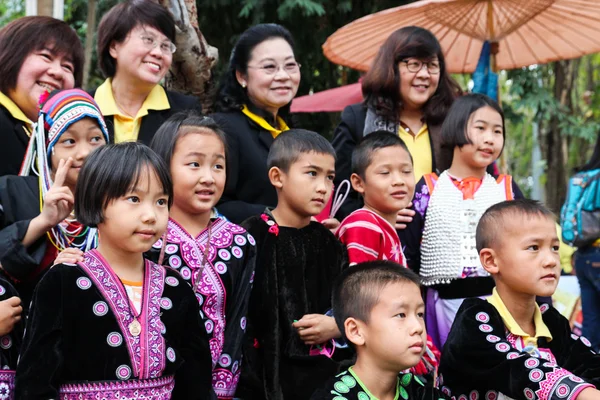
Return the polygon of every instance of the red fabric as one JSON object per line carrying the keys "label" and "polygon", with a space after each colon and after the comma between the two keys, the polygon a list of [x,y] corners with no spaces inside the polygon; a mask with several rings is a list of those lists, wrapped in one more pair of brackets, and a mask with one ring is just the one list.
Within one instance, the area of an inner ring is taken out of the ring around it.
{"label": "red fabric", "polygon": [[455,185],[463,194],[463,200],[473,199],[474,195],[482,184],[482,179],[477,178],[473,177],[469,177],[461,180],[458,180],[452,177],[452,181]]}
{"label": "red fabric", "polygon": [[338,229],[336,234],[340,241],[346,246],[348,251],[349,261],[352,264],[376,260],[387,260],[396,262],[406,267],[406,262],[404,256],[401,243],[395,228],[387,221],[372,211],[365,209],[359,209],[345,218]]}

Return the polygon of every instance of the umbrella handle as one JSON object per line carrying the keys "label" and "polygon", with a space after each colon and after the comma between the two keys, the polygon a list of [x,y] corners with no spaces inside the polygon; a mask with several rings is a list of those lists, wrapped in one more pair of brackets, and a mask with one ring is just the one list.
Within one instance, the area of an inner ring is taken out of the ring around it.
{"label": "umbrella handle", "polygon": [[[349,180],[343,180],[338,187],[333,196],[334,196],[331,208],[330,214],[330,218],[333,218],[339,209],[342,205],[349,194],[350,193],[351,185]],[[342,188],[345,188],[343,193]]]}

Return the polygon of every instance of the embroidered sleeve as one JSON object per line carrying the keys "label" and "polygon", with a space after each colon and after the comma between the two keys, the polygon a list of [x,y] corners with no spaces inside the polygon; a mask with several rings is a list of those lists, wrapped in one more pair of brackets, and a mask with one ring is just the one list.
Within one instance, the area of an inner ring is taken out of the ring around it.
{"label": "embroidered sleeve", "polygon": [[421,252],[421,243],[425,222],[426,213],[430,198],[430,193],[425,178],[422,178],[416,185],[412,208],[415,212],[413,219],[404,229],[397,231],[401,242],[403,246],[403,250],[408,267],[418,274],[420,270]]}
{"label": "embroidered sleeve", "polygon": [[414,210],[420,214],[424,219],[430,198],[430,193],[427,185],[423,177],[415,187],[415,194],[413,200],[413,206]]}
{"label": "embroidered sleeve", "polygon": [[444,392],[458,400],[477,399],[484,396],[488,400],[494,400],[501,393],[514,399],[529,400],[574,400],[583,389],[594,386],[553,362],[533,356],[526,352],[517,350],[506,337],[504,325],[500,316],[492,305],[481,299],[468,299],[463,303],[457,315],[442,354],[440,369],[440,383]]}
{"label": "embroidered sleeve", "polygon": [[339,240],[346,246],[350,264],[355,264],[380,259],[380,255],[382,251],[382,247],[383,233],[380,227],[372,221],[362,218],[354,218],[350,216],[343,223],[338,232]]}

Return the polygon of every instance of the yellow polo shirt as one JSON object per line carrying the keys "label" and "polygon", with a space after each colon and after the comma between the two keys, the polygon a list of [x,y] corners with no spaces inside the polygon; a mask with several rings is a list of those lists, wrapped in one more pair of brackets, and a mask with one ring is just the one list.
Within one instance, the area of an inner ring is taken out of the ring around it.
{"label": "yellow polo shirt", "polygon": [[415,182],[419,181],[423,175],[432,172],[432,156],[430,140],[427,124],[423,124],[418,133],[414,136],[399,124],[398,131],[399,137],[403,140],[412,156],[414,165],[413,166],[415,177]]}
{"label": "yellow polo shirt", "polygon": [[97,88],[94,98],[104,116],[112,115],[114,118],[114,139],[115,143],[130,141],[136,141],[139,133],[142,118],[147,115],[149,110],[165,110],[171,108],[164,88],[157,84],[148,95],[138,112],[135,118],[124,114],[117,105],[112,92],[111,79],[107,78],[104,83]]}
{"label": "yellow polo shirt", "polygon": [[493,294],[486,300],[494,306],[499,313],[507,329],[515,336],[520,336],[523,340],[525,347],[531,345],[537,348],[538,338],[545,337],[548,341],[552,341],[552,336],[548,328],[542,318],[542,314],[538,305],[535,305],[534,322],[536,332],[535,336],[528,335],[517,323],[506,307],[501,298],[497,292],[496,288],[493,288]]}
{"label": "yellow polo shirt", "polygon": [[0,104],[8,110],[12,117],[25,123],[26,128],[25,130],[28,136],[30,136],[33,129],[33,123],[13,101],[7,96],[4,93],[0,92]]}

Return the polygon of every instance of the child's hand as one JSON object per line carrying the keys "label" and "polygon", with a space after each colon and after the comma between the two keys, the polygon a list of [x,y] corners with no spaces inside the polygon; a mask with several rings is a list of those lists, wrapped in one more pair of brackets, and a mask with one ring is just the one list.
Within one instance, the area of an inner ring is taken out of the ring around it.
{"label": "child's hand", "polygon": [[395,227],[398,231],[399,230],[405,229],[408,223],[412,222],[415,211],[409,208],[412,206],[412,202],[408,204],[407,208],[400,210],[397,215]]}
{"label": "child's hand", "polygon": [[58,255],[54,262],[53,266],[59,264],[71,264],[75,265],[79,262],[83,262],[83,256],[84,252],[79,249],[75,248],[67,248],[58,254]]}
{"label": "child's hand", "polygon": [[298,321],[294,322],[292,325],[297,331],[302,341],[307,345],[313,345],[320,344],[341,336],[340,332],[335,322],[334,318],[320,314],[307,314]]}
{"label": "child's hand", "polygon": [[335,235],[336,232],[338,227],[340,226],[340,222],[335,218],[329,218],[322,221],[321,220],[322,225],[328,229]]}
{"label": "child's hand", "polygon": [[74,204],[74,196],[70,189],[66,186],[64,184],[67,174],[74,160],[70,157],[65,161],[61,159],[55,175],[55,179],[53,185],[47,193],[44,199],[42,212],[41,212],[40,216],[47,225],[47,226],[52,227],[56,225],[66,218],[70,214]]}
{"label": "child's hand", "polygon": [[5,335],[9,333],[13,330],[14,326],[17,322],[21,320],[22,307],[21,306],[21,301],[19,297],[15,296],[0,302],[0,335]]}

